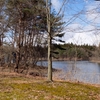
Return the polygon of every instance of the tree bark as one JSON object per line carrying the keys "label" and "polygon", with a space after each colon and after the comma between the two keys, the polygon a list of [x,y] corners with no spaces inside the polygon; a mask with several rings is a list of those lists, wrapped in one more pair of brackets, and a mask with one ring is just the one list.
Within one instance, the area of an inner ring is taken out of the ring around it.
{"label": "tree bark", "polygon": [[52,40],[51,33],[51,27],[50,23],[51,25],[50,20],[50,12],[51,8],[49,7],[52,6],[48,4],[51,4],[51,0],[46,0],[46,9],[47,21],[47,25],[48,39],[48,81],[52,81],[52,62],[51,49],[51,45],[52,43],[51,38]]}
{"label": "tree bark", "polygon": [[48,36],[48,81],[52,81],[52,61],[51,48],[51,38],[52,37]]}

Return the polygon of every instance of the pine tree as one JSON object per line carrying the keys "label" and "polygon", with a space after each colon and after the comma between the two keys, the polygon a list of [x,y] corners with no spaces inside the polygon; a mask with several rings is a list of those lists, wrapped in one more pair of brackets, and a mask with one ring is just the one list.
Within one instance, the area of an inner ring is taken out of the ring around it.
{"label": "pine tree", "polygon": [[[56,41],[55,37],[61,37],[65,34],[61,33],[63,29],[62,25],[64,24],[61,22],[61,20],[62,16],[56,16],[53,14],[51,14],[51,0],[46,0],[46,8],[47,22],[47,26],[48,40],[48,81],[52,81],[52,53],[56,53],[57,52],[53,52],[52,47],[52,39],[53,41],[55,39]],[[59,39],[58,41],[63,42],[63,41]]]}

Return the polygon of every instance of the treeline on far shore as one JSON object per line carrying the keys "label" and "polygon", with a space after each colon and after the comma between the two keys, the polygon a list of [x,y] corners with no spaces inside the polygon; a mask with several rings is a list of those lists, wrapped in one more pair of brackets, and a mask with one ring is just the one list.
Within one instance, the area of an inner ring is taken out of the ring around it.
{"label": "treeline on far shore", "polygon": [[[53,60],[69,60],[67,61],[74,60],[99,60],[100,56],[100,46],[98,46],[92,45],[92,46],[87,44],[81,45],[76,45],[72,43],[69,43],[65,44],[53,44],[52,46],[52,50],[54,50],[50,52],[52,52],[52,56]],[[39,60],[47,60],[47,48],[45,45],[44,47],[41,46],[37,48],[42,48],[40,49],[41,53],[41,58],[40,56]],[[57,48],[59,47],[63,49],[61,49]]]}

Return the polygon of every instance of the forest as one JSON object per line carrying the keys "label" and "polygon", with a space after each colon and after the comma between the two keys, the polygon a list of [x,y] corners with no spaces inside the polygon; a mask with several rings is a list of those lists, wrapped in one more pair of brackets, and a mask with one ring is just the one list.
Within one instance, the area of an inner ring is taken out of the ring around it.
{"label": "forest", "polygon": [[[13,69],[14,72],[21,73],[25,70],[27,70],[32,67],[33,68],[42,56],[48,54],[48,73],[52,73],[51,68],[52,70],[52,66],[51,64],[52,60],[51,51],[51,45],[53,40],[56,41],[62,41],[60,40],[56,40],[55,37],[62,37],[63,35],[62,31],[64,22],[62,21],[61,20],[63,16],[61,15],[57,15],[57,13],[55,11],[51,12],[51,7],[50,9],[51,3],[47,0],[40,0],[42,1],[34,0],[0,0],[0,63],[1,69],[4,69],[8,68]],[[47,49],[43,50],[45,48],[46,45],[48,48],[48,52],[48,53],[44,51],[47,50]],[[45,53],[43,55],[42,51]],[[51,80],[53,79],[48,79]]]}

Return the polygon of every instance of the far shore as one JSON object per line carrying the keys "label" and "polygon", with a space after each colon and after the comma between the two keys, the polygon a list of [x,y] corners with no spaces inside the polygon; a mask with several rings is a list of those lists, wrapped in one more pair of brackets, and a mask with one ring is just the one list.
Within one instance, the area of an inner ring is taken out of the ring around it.
{"label": "far shore", "polygon": [[[62,58],[54,59],[53,57],[52,61],[75,61],[75,58],[70,59],[68,58]],[[42,58],[40,59],[38,60],[40,61],[47,61],[47,58]],[[77,61],[86,61],[88,60],[77,59]]]}
{"label": "far shore", "polygon": [[[65,58],[60,58],[58,59],[52,59],[52,61],[74,61],[76,60],[74,58],[70,60],[71,59]],[[76,61],[89,61],[95,63],[100,63],[100,60],[87,60],[77,59]],[[47,59],[45,58],[41,58],[43,59],[39,59],[39,61],[47,61]]]}
{"label": "far shore", "polygon": [[100,65],[100,61],[96,60],[90,60],[90,62],[97,63],[99,63]]}

